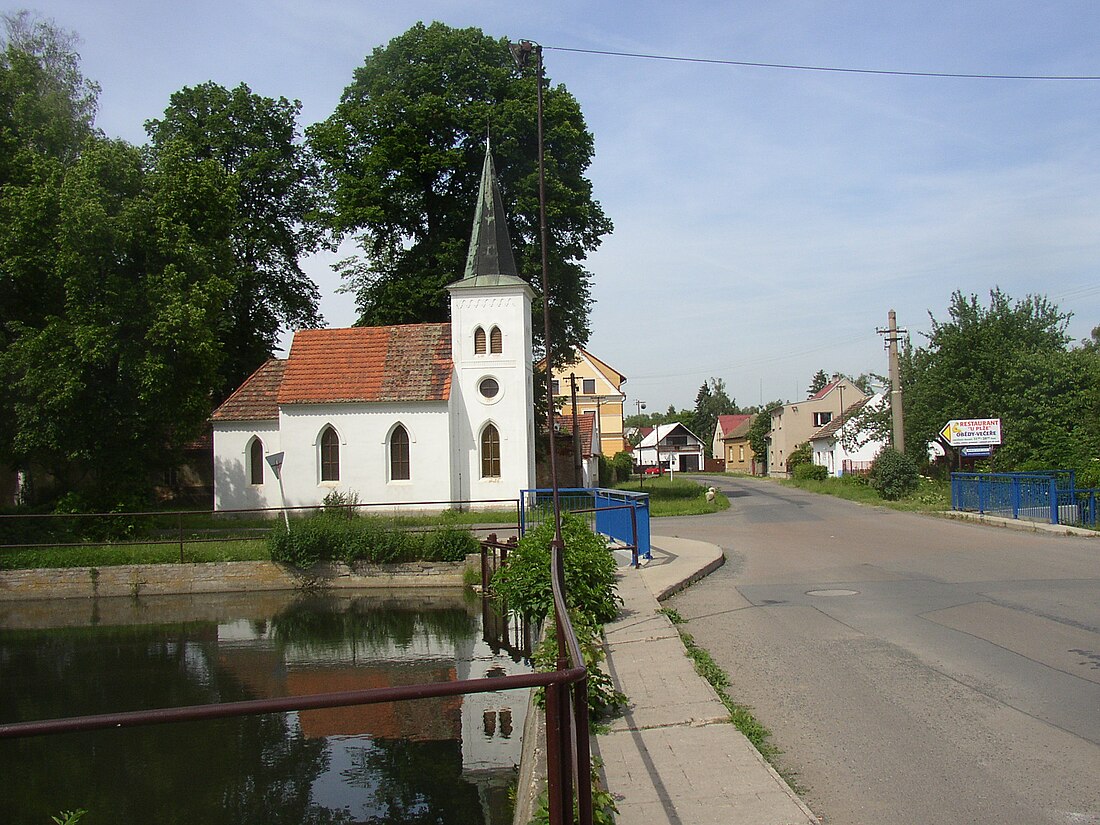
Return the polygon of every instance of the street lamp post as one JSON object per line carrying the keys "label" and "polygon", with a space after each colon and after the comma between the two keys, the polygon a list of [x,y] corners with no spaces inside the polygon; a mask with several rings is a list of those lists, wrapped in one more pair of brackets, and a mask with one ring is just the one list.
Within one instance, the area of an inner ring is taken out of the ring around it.
{"label": "street lamp post", "polygon": [[[638,417],[640,417],[641,411],[646,409],[646,402],[636,399],[635,402]],[[639,462],[639,479],[640,487],[644,488],[644,472],[640,460]]]}

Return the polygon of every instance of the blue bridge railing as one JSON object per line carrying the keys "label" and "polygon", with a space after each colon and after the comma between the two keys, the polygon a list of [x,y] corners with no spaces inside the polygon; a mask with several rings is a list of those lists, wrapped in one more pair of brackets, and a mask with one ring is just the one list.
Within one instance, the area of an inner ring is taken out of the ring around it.
{"label": "blue bridge railing", "polygon": [[951,473],[951,497],[953,510],[974,512],[1008,518],[1047,522],[1051,524],[1097,528],[1097,489],[1076,489],[1074,470],[1053,470],[1048,471],[1009,473]]}
{"label": "blue bridge railing", "polygon": [[[566,488],[558,490],[562,512],[574,512],[586,519],[592,530],[637,550],[637,555],[647,559],[651,553],[649,494],[602,488]],[[522,490],[520,497],[520,529],[522,533],[552,517],[552,491],[548,489]]]}

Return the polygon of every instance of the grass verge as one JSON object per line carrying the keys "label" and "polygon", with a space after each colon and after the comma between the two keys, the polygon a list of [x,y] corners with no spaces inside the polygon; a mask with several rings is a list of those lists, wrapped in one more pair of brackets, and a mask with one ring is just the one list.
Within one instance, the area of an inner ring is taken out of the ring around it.
{"label": "grass verge", "polygon": [[832,496],[870,505],[883,506],[902,511],[917,512],[940,512],[951,509],[949,482],[934,480],[922,477],[918,489],[910,495],[896,501],[884,500],[877,491],[855,477],[849,477],[829,478],[824,480],[802,479],[771,479],[785,486],[795,487],[815,493]]}
{"label": "grass verge", "polygon": [[[0,550],[0,570],[83,567],[101,567],[131,564],[168,564],[180,562],[180,544],[174,543],[140,544],[84,545],[65,547],[49,547]],[[239,561],[271,560],[267,542],[262,539],[211,542],[183,542],[183,561],[189,563]]]}
{"label": "grass verge", "polygon": [[778,762],[782,750],[771,741],[772,732],[756,718],[749,707],[735,701],[727,691],[731,684],[728,674],[718,665],[707,651],[696,644],[691,634],[682,628],[686,621],[674,608],[660,608],[657,612],[666,615],[676,628],[685,647],[686,655],[693,661],[696,671],[711,685],[730,714],[730,722],[743,734],[795,793],[802,794],[807,790],[797,781],[796,775]]}
{"label": "grass verge", "polygon": [[685,478],[670,478],[666,476],[646,478],[644,484],[633,480],[616,485],[616,489],[650,494],[650,515],[655,518],[674,516],[698,515],[727,510],[731,503],[725,495],[718,492],[713,502],[707,502],[705,495],[707,487]]}

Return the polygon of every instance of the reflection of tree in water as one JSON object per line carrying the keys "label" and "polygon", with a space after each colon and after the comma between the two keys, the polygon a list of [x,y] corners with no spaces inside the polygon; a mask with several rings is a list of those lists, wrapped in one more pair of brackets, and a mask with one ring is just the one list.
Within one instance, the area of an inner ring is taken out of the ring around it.
{"label": "reflection of tree in water", "polygon": [[375,739],[367,746],[348,750],[354,765],[341,773],[348,784],[368,791],[372,800],[368,820],[373,825],[471,825],[485,821],[476,785],[467,782],[462,775],[461,743],[456,741],[413,742],[405,740]]}
{"label": "reflection of tree in water", "polygon": [[342,611],[342,603],[333,598],[320,595],[299,600],[272,618],[271,625],[275,640],[282,645],[293,644],[304,648],[337,646],[352,640],[359,644],[381,648],[394,644],[398,647],[408,647],[417,637],[432,636],[457,646],[476,633],[476,620],[463,609],[418,610],[395,609],[394,605],[383,602],[352,602]]}
{"label": "reflection of tree in water", "polygon": [[[96,821],[278,825],[334,825],[349,821],[345,813],[334,813],[311,803],[311,786],[328,765],[325,742],[304,739],[286,715],[265,715],[213,722],[179,724],[15,740],[0,748],[0,773],[7,789],[0,796],[0,822],[45,822],[60,809],[87,808]],[[0,645],[0,720],[29,720],[90,713],[254,698],[238,683],[220,672],[207,641],[214,637],[213,626],[191,625],[186,628],[157,626],[114,628],[95,635],[84,630],[54,630],[6,634]]]}
{"label": "reflection of tree in water", "polygon": [[[227,782],[221,805],[227,823],[286,823],[290,825],[336,825],[354,821],[346,811],[334,811],[311,803],[311,789],[316,779],[329,766],[325,740],[307,740],[298,733],[287,729],[286,717],[278,714],[254,718],[261,724],[247,726],[237,737],[244,755],[258,757]],[[203,821],[201,816],[190,821]]]}

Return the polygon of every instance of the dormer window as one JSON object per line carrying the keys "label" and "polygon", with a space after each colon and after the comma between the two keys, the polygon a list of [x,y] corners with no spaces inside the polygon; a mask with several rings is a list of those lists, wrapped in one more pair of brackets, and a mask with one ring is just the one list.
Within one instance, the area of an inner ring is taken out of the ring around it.
{"label": "dormer window", "polygon": [[500,328],[495,326],[490,330],[490,354],[502,354],[502,334]]}
{"label": "dormer window", "polygon": [[474,351],[475,355],[482,355],[486,354],[486,334],[484,329],[479,326],[474,330]]}

